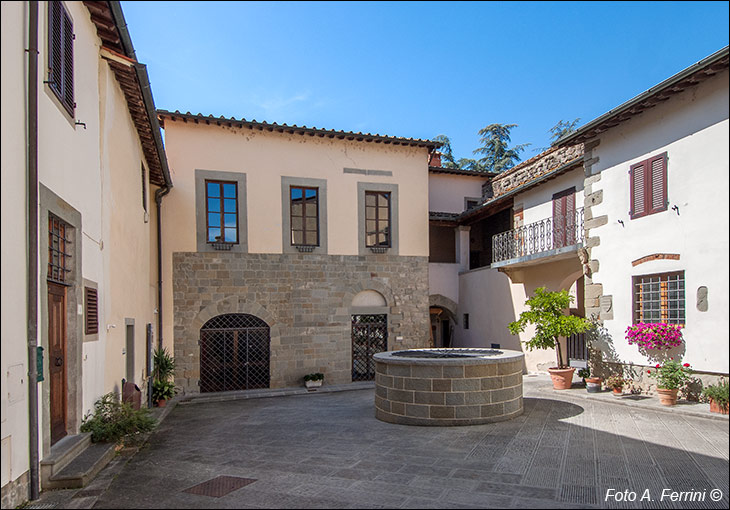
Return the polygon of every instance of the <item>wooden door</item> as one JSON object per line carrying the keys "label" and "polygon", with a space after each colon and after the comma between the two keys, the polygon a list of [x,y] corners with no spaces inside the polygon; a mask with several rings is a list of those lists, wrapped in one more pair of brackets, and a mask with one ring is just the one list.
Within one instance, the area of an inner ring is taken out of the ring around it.
{"label": "wooden door", "polygon": [[48,308],[49,348],[50,396],[51,424],[51,445],[67,435],[66,425],[67,393],[66,364],[66,287],[48,281]]}

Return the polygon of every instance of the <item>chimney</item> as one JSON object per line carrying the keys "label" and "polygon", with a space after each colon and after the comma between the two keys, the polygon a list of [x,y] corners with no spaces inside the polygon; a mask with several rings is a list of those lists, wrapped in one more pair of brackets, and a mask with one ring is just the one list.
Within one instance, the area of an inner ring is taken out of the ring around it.
{"label": "chimney", "polygon": [[441,159],[441,153],[437,151],[435,151],[430,154],[429,165],[429,166],[436,167],[440,167],[442,166]]}

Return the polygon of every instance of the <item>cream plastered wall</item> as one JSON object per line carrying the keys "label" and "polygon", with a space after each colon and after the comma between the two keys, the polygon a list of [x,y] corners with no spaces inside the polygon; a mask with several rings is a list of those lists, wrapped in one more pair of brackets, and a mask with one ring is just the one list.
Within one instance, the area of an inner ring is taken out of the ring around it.
{"label": "cream plastered wall", "polygon": [[552,218],[552,196],[557,193],[573,187],[576,189],[575,198],[575,205],[576,209],[583,207],[584,197],[583,191],[584,183],[584,172],[582,167],[580,167],[550,180],[522,193],[517,194],[514,198],[514,208],[518,209],[521,205],[523,209],[523,224],[526,225],[548,218]]}
{"label": "cream plastered wall", "polygon": [[[165,143],[175,188],[163,199],[164,302],[165,324],[164,342],[168,347],[172,345],[173,304],[172,299],[172,252],[196,252],[195,169],[246,173],[247,211],[239,215],[239,221],[247,221],[249,253],[282,253],[282,176],[327,180],[328,255],[358,255],[358,241],[357,182],[397,184],[399,209],[399,256],[428,256],[428,149],[277,133],[232,127],[227,127],[166,120],[165,125]],[[393,172],[391,176],[344,173],[344,168]]]}
{"label": "cream plastered wall", "polygon": [[[28,470],[28,424],[27,377],[23,377],[27,372],[27,292],[26,219],[25,90],[26,52],[27,2],[2,2],[0,7],[1,49],[0,67],[2,74],[0,136],[1,141],[0,202],[3,241],[0,245],[1,260],[0,269],[1,278],[0,335],[2,391],[0,395],[0,436],[2,440],[0,455],[0,482],[3,488]],[[8,377],[9,372],[22,377],[22,384]]]}
{"label": "cream plastered wall", "polygon": [[[698,370],[728,373],[728,248],[729,223],[728,214],[728,136],[728,71],[684,92],[601,135],[600,145],[592,151],[600,159],[592,170],[601,172],[600,180],[593,184],[593,192],[603,189],[603,202],[593,208],[593,217],[607,215],[608,223],[591,231],[590,236],[600,236],[600,245],[592,249],[591,258],[599,260],[600,269],[592,281],[603,285],[603,295],[613,298],[613,319],[603,321],[617,354],[623,362],[648,363],[635,347],[627,344],[624,331],[632,322],[631,276],[683,270],[685,274],[686,296],[686,326],[683,332],[686,349],[684,360]],[[629,165],[666,151],[668,155],[668,210],[633,220],[629,216]],[[632,261],[655,253],[680,254],[680,260],[657,260],[632,266]],[[708,288],[708,311],[700,312],[697,307],[697,292],[700,285]]]}
{"label": "cream plastered wall", "polygon": [[[137,132],[130,116],[125,97],[113,73],[106,64],[101,64],[99,80],[101,95],[100,123],[103,127],[101,142],[101,162],[104,176],[109,182],[104,188],[104,206],[108,223],[108,244],[105,248],[105,279],[109,289],[106,307],[107,313],[105,322],[116,326],[108,331],[105,361],[105,391],[120,390],[121,379],[127,377],[126,368],[127,357],[134,355],[134,382],[142,389],[145,378],[146,356],[146,324],[150,323],[157,330],[155,310],[156,306],[156,220],[149,212],[154,206],[153,192],[150,188],[148,171]],[[134,320],[134,354],[127,351],[126,328],[125,321]],[[145,166],[146,199],[143,203],[142,176],[141,164]]]}
{"label": "cream plastered wall", "polygon": [[442,295],[450,299],[456,303],[459,301],[459,275],[460,265],[457,263],[429,263],[429,295]]}
{"label": "cream plastered wall", "polygon": [[[119,86],[99,56],[100,43],[86,7],[80,2],[63,3],[74,21],[75,117],[68,116],[43,81],[47,80],[47,2],[39,3],[39,95],[38,171],[40,183],[81,214],[83,227],[76,237],[81,246],[82,264],[79,286],[86,279],[97,283],[100,303],[100,324],[98,340],[82,342],[81,378],[68,381],[69,387],[81,385],[78,419],[90,410],[98,396],[117,387],[125,369],[124,358],[116,347],[124,344],[124,317],[134,317],[137,328],[137,366],[144,366],[144,323],[155,321],[154,271],[151,265],[154,260],[153,218],[145,225],[142,213],[140,164],[142,157],[140,145]],[[9,384],[7,373],[27,375],[26,274],[26,185],[25,136],[27,13],[27,2],[2,2],[2,218],[4,240],[2,248],[2,486],[29,470],[28,447],[27,376],[23,377],[22,389],[16,390],[18,376]],[[41,459],[49,453],[47,424],[48,360],[46,353],[45,362],[46,380],[38,384]],[[43,336],[42,297],[39,284],[39,343]],[[39,283],[46,278],[47,268],[39,267]],[[48,224],[40,224],[39,236],[47,236]],[[117,326],[108,336],[105,326],[116,321]],[[13,399],[8,398],[7,387],[13,387]],[[107,342],[118,351],[118,357],[111,348],[107,353]],[[83,314],[77,314],[77,321],[83,321]]]}
{"label": "cream plastered wall", "polygon": [[439,212],[462,213],[465,209],[465,198],[481,198],[481,185],[487,180],[483,177],[479,177],[445,174],[440,174],[429,172],[429,211]]}

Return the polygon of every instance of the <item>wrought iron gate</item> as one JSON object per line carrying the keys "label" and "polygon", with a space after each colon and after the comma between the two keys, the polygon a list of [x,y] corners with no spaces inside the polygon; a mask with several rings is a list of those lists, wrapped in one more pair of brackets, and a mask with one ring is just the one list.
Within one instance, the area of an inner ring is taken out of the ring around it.
{"label": "wrought iron gate", "polygon": [[227,314],[214,317],[204,324],[200,332],[200,392],[212,392],[268,388],[270,381],[269,363],[270,359],[270,327],[258,317],[247,314]]}
{"label": "wrought iron gate", "polygon": [[375,375],[375,364],[373,358],[373,354],[387,350],[387,315],[352,315],[352,381],[374,380]]}

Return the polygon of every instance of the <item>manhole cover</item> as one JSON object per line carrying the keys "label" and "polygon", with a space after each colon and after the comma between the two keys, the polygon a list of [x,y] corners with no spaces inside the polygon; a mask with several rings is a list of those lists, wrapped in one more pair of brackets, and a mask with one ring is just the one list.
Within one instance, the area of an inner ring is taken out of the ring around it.
{"label": "manhole cover", "polygon": [[230,476],[220,476],[207,481],[184,490],[183,492],[219,498],[248,485],[256,481],[256,479],[245,478]]}

